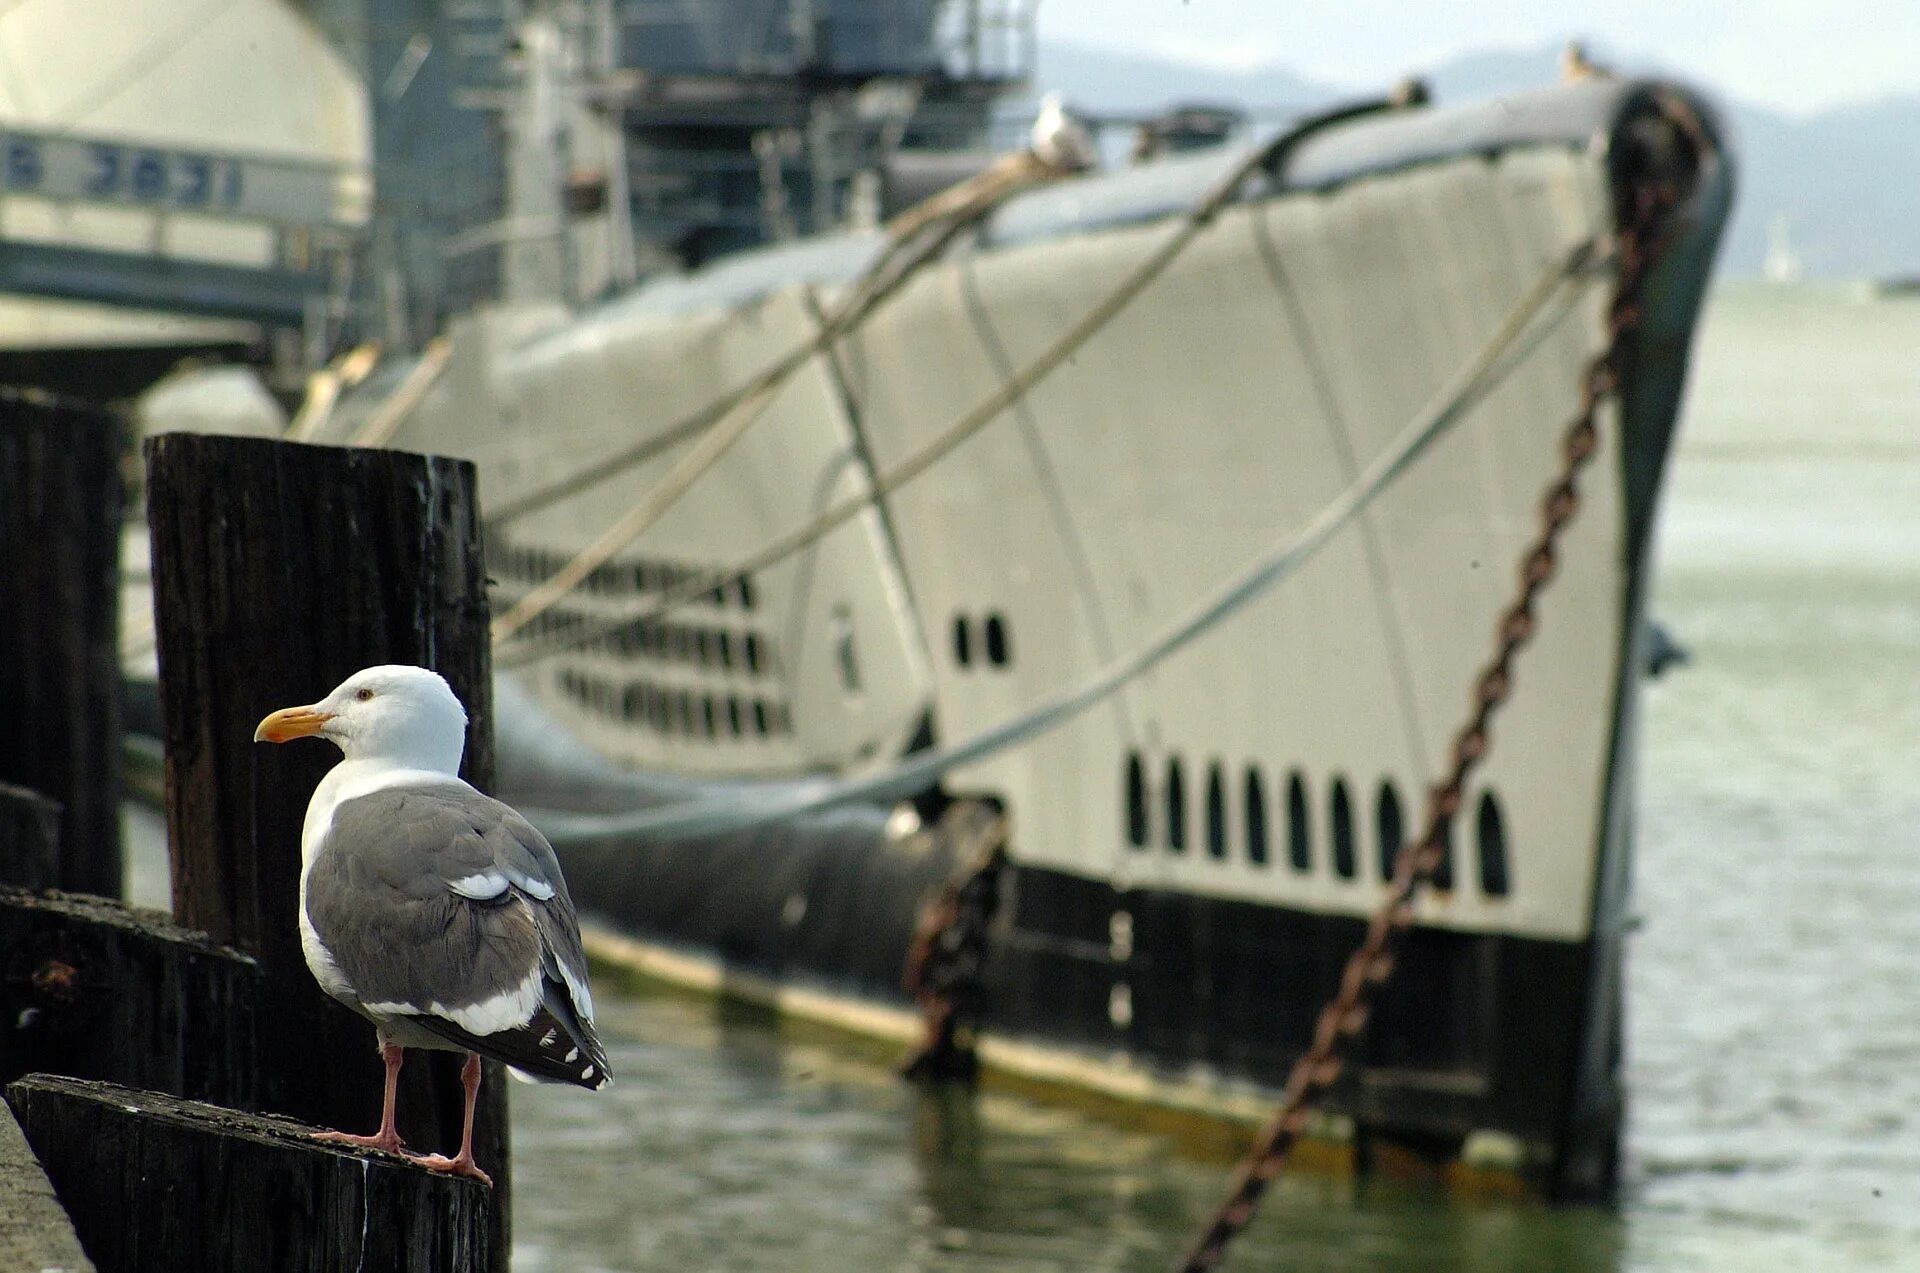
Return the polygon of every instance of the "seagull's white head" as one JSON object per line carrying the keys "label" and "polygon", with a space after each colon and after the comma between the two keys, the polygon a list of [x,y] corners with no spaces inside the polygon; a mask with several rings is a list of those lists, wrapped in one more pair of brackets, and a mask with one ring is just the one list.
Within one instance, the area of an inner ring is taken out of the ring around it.
{"label": "seagull's white head", "polygon": [[313,705],[276,710],[258,724],[254,741],[282,743],[298,737],[319,736],[334,742],[348,760],[374,760],[409,768],[457,774],[464,746],[467,713],[445,679],[426,668],[386,664],[358,671]]}

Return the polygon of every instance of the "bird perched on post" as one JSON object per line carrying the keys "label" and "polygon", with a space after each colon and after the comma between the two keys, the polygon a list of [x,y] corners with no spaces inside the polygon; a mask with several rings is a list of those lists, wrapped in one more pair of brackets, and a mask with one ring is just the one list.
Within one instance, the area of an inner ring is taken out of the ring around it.
{"label": "bird perched on post", "polygon": [[395,1126],[396,1086],[405,1048],[463,1051],[466,1105],[462,1145],[456,1157],[404,1155],[422,1166],[490,1181],[472,1160],[472,1135],[482,1056],[498,1060],[533,1079],[600,1088],[611,1082],[603,1049],[593,1030],[593,1009],[575,910],[548,840],[512,808],[477,791],[457,776],[465,741],[466,711],[443,677],[420,667],[379,665],[356,673],[315,704],[276,710],[259,723],[254,740],[277,743],[314,735],[338,745],[345,758],[318,783],[304,821],[298,922],[306,961],[325,992],[373,1022],[386,1072],[382,1127],[370,1136],[323,1131],[322,1138],[404,1154]]}
{"label": "bird perched on post", "polygon": [[1049,167],[1062,172],[1078,172],[1092,169],[1098,163],[1098,155],[1087,128],[1067,111],[1063,95],[1049,92],[1043,99],[1029,135],[1029,150]]}
{"label": "bird perched on post", "polygon": [[1560,81],[1568,84],[1597,79],[1610,79],[1616,76],[1611,68],[1593,60],[1583,42],[1576,40],[1570,42],[1564,47],[1559,60]]}

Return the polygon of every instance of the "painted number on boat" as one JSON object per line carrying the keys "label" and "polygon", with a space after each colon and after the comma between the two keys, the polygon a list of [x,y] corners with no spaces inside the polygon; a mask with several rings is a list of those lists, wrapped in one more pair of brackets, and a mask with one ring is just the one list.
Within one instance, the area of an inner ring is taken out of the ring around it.
{"label": "painted number on boat", "polygon": [[353,171],[310,162],[181,150],[93,138],[12,131],[0,135],[0,186],[6,193],[34,195],[57,201],[106,203],[301,224],[356,223],[364,218],[364,179]]}

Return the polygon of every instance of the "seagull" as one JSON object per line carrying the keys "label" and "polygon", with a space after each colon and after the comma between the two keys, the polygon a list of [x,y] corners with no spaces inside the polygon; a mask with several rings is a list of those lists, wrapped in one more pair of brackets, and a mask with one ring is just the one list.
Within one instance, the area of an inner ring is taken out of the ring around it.
{"label": "seagull", "polygon": [[1047,94],[1042,100],[1039,111],[1030,131],[1029,150],[1048,167],[1069,172],[1089,170],[1096,165],[1098,157],[1091,137],[1086,128],[1067,111],[1063,96],[1057,92]]}
{"label": "seagull", "polygon": [[[599,1089],[611,1082],[605,1054],[593,1028],[593,1009],[577,917],[552,846],[522,815],[458,778],[468,715],[445,679],[425,668],[391,665],[360,670],[315,704],[276,710],[260,722],[253,739],[276,744],[314,735],[335,743],[345,757],[317,785],[303,824],[298,921],[305,961],[325,992],[373,1022],[385,1070],[384,1110],[379,1132],[366,1136],[333,1131],[315,1133],[321,1139],[380,1149],[434,1170],[491,1181],[473,1162],[472,1135],[482,1056],[501,1061],[527,1078]],[[464,1052],[465,1119],[458,1156],[406,1154],[395,1127],[395,1095],[405,1048]]]}
{"label": "seagull", "polygon": [[1597,79],[1610,79],[1615,77],[1611,68],[1592,60],[1585,44],[1580,41],[1570,41],[1563,49],[1559,61],[1560,81],[1568,84]]}

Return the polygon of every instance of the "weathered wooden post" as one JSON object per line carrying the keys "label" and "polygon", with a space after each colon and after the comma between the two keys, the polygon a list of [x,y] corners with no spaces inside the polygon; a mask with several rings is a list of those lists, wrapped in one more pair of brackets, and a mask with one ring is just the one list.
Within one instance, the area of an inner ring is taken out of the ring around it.
{"label": "weathered wooden post", "polygon": [[7,1105],[0,1102],[0,1214],[7,1218],[0,1226],[0,1271],[29,1270],[35,1273],[57,1269],[69,1273],[94,1273],[66,1214],[55,1197],[53,1189]]}
{"label": "weathered wooden post", "polygon": [[100,408],[27,391],[0,389],[0,670],[0,780],[24,786],[61,804],[57,887],[120,898],[123,868],[119,821],[120,757],[118,641],[119,553],[123,504],[119,459],[122,432],[118,418]]}
{"label": "weathered wooden post", "polygon": [[82,895],[41,895],[0,887],[0,1084],[37,1071],[108,1081],[242,1107],[252,1104],[258,1078],[251,1016],[260,972],[250,957],[168,923],[165,916]]}
{"label": "weathered wooden post", "polygon": [[[99,1273],[333,1273],[355,1269],[396,1273],[436,1273],[485,1267],[488,1256],[488,1192],[475,1181],[434,1175],[391,1159],[368,1159],[313,1141],[300,1124],[110,1085],[37,1074],[8,1086],[0,1123],[12,1112]],[[54,1217],[44,1217],[44,1227],[59,1237]]]}
{"label": "weathered wooden post", "polygon": [[[301,822],[313,788],[339,754],[320,739],[268,750],[251,742],[254,727],[269,710],[316,700],[356,669],[383,663],[419,664],[444,674],[468,708],[471,721],[463,776],[484,790],[493,771],[488,620],[474,469],[468,463],[388,451],[331,448],[253,439],[170,433],[145,443],[175,913],[178,920],[255,954],[266,982],[258,1006],[261,1108],[321,1126],[369,1132],[379,1120],[382,1075],[370,1027],[322,994],[305,966],[296,928]],[[410,1053],[399,1098],[400,1132],[416,1150],[452,1150],[458,1143],[464,1105],[456,1055]],[[474,1137],[478,1163],[494,1178],[492,1258],[503,1269],[507,1251],[507,1128],[503,1070],[489,1063]]]}
{"label": "weathered wooden post", "polygon": [[58,803],[26,788],[0,783],[0,884],[33,890],[51,889],[57,886],[59,827],[62,810]]}

